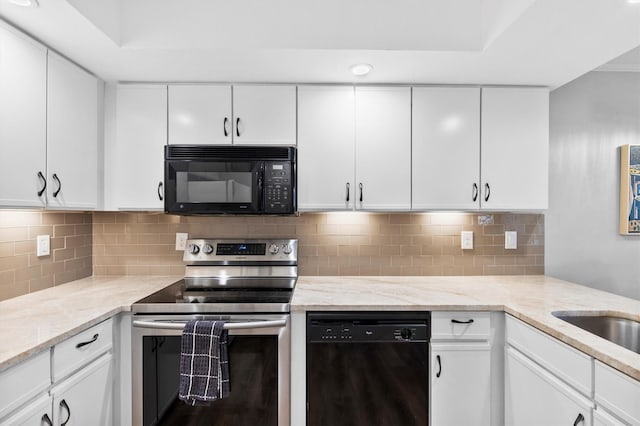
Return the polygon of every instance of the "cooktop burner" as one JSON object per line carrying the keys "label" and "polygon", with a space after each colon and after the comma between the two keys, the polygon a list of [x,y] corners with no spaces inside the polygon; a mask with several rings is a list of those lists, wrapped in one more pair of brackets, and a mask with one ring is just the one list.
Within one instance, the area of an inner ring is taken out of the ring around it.
{"label": "cooktop burner", "polygon": [[188,241],[184,256],[185,268],[185,278],[135,303],[132,307],[133,313],[200,313],[289,312],[289,305],[297,277],[297,240],[221,240],[195,239]]}

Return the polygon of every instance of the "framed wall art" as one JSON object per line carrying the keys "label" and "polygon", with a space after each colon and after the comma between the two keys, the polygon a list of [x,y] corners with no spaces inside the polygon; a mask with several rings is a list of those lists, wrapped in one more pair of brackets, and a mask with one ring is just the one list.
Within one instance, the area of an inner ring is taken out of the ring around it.
{"label": "framed wall art", "polygon": [[640,145],[624,145],[620,147],[620,234],[627,235],[640,235]]}

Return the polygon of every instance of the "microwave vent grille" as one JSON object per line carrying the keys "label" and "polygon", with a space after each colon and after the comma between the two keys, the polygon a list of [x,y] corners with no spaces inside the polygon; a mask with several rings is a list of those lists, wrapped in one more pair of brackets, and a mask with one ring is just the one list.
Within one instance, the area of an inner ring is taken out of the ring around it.
{"label": "microwave vent grille", "polygon": [[222,160],[229,159],[283,160],[292,159],[295,155],[295,147],[263,146],[224,146],[202,145],[170,145],[166,146],[165,157],[168,159],[218,159]]}

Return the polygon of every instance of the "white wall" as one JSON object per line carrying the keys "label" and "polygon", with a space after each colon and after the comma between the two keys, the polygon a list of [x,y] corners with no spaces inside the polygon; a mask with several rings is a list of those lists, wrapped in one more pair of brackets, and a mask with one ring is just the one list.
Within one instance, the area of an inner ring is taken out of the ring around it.
{"label": "white wall", "polygon": [[552,92],[550,99],[550,124],[549,207],[545,220],[545,274],[640,300],[640,236],[622,236],[618,234],[619,206],[619,146],[625,144],[640,144],[640,72],[592,72]]}

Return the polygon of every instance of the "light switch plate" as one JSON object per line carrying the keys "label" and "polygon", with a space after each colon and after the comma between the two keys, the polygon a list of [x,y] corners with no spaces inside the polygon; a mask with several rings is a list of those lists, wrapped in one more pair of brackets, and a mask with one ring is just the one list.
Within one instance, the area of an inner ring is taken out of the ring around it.
{"label": "light switch plate", "polygon": [[48,235],[38,235],[36,239],[37,239],[37,256],[46,256],[50,255],[50,236]]}
{"label": "light switch plate", "polygon": [[461,234],[461,248],[464,249],[473,249],[473,231],[462,231]]}
{"label": "light switch plate", "polygon": [[505,234],[505,249],[517,249],[517,232],[515,231],[506,231]]}
{"label": "light switch plate", "polygon": [[186,242],[188,238],[188,233],[176,233],[175,248],[176,251],[184,251],[186,247]]}

